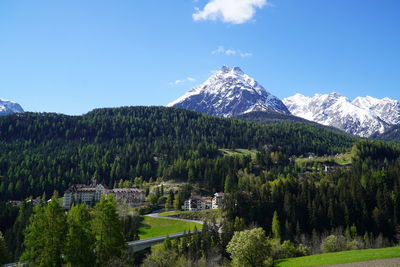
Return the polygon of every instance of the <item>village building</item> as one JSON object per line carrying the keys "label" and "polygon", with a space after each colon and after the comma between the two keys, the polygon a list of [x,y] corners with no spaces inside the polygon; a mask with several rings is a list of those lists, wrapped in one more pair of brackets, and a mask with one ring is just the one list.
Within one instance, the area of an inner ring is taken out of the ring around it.
{"label": "village building", "polygon": [[215,193],[213,198],[212,201],[212,209],[217,209],[221,208],[223,203],[225,194],[222,192],[218,192],[220,193]]}
{"label": "village building", "polygon": [[208,199],[195,194],[192,194],[190,198],[184,202],[184,204],[182,207],[183,210],[188,211],[193,211],[204,210],[211,207],[206,203],[209,203]]}
{"label": "village building", "polygon": [[204,197],[194,194],[192,194],[190,198],[185,201],[183,207],[182,205],[182,210],[189,211],[196,211],[210,209],[213,207],[213,199],[212,201],[211,197]]}
{"label": "village building", "polygon": [[83,203],[91,207],[92,206],[99,201],[102,195],[111,194],[115,194],[116,200],[121,202],[123,201],[129,204],[140,203],[144,202],[145,198],[145,194],[144,190],[139,189],[135,188],[121,188],[109,189],[105,186],[101,184],[92,183],[91,185],[86,185],[80,184],[72,185],[69,189],[65,191],[64,196],[64,201],[63,206],[66,210],[74,203]]}
{"label": "village building", "polygon": [[63,207],[67,209],[74,203],[83,203],[89,206],[93,206],[97,202],[100,200],[101,195],[105,194],[108,189],[104,185],[94,183],[90,185],[78,184],[73,185],[68,189],[64,193],[64,203]]}
{"label": "village building", "polygon": [[129,204],[140,203],[144,202],[145,200],[145,194],[144,190],[136,188],[113,188],[110,193],[113,193],[115,196],[117,201],[124,201]]}

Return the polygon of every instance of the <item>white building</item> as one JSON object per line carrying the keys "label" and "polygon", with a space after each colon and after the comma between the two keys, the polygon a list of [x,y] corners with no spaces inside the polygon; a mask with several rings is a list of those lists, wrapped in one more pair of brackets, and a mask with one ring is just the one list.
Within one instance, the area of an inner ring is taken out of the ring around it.
{"label": "white building", "polygon": [[198,195],[192,194],[190,198],[184,202],[184,204],[182,207],[183,210],[188,211],[195,211],[209,209],[211,206],[211,204],[209,200]]}
{"label": "white building", "polygon": [[64,196],[64,202],[63,206],[66,210],[74,203],[83,203],[89,206],[92,206],[99,201],[102,195],[107,194],[114,194],[117,201],[125,201],[129,204],[138,203],[144,202],[145,198],[145,191],[137,188],[115,188],[111,190],[100,184],[94,183],[90,185],[86,185],[80,184],[72,185],[69,189],[65,191]]}
{"label": "white building", "polygon": [[215,193],[213,198],[212,201],[212,209],[217,209],[222,207],[223,202],[224,198],[224,193],[222,192],[218,192],[220,193]]}
{"label": "white building", "polygon": [[107,188],[100,184],[82,185],[84,184],[75,184],[77,185],[72,185],[69,189],[65,191],[64,196],[64,203],[63,207],[67,209],[74,203],[83,203],[89,206],[93,205],[100,200],[101,195],[106,194]]}

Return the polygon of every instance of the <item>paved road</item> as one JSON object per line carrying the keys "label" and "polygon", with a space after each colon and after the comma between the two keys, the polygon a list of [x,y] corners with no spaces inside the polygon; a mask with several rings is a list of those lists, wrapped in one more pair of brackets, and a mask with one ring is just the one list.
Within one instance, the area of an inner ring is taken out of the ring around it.
{"label": "paved road", "polygon": [[341,264],[335,265],[330,265],[326,267],[400,267],[400,258],[390,258],[388,259],[384,259],[368,261],[352,263]]}
{"label": "paved road", "polygon": [[[172,239],[183,236],[186,233],[182,232],[178,232],[180,233],[176,233],[157,237],[139,240],[127,242],[128,246],[133,248],[133,251],[139,251],[146,248],[151,246],[157,243],[161,243],[162,242],[168,237]],[[203,224],[203,221],[191,220],[176,218],[161,216],[159,216],[159,213],[164,211],[162,210],[158,211],[145,215],[146,216],[158,218],[177,220],[182,221]],[[200,229],[196,231],[201,231],[201,229]],[[192,233],[195,231],[191,231]]]}
{"label": "paved road", "polygon": [[[127,242],[128,246],[132,246],[141,245],[145,244],[150,243],[160,242],[163,241],[168,237],[172,239],[183,236],[189,233],[182,232],[177,233],[168,235],[161,236],[139,240]],[[190,232],[192,233],[196,232],[194,230]],[[202,230],[197,230],[197,232],[201,231]]]}

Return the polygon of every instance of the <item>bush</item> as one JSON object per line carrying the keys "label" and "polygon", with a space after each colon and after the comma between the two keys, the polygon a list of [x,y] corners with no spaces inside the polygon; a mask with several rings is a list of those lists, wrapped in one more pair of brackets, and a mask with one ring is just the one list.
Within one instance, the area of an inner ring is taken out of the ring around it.
{"label": "bush", "polygon": [[301,244],[300,245],[296,247],[291,241],[287,240],[282,243],[283,244],[277,243],[275,244],[273,248],[273,255],[274,259],[279,259],[297,257],[305,256],[309,254],[308,248],[305,246]]}
{"label": "bush", "polygon": [[345,250],[355,250],[364,248],[364,244],[361,240],[357,239],[352,239],[354,240],[347,241],[345,245]]}
{"label": "bush", "polygon": [[326,253],[327,252],[333,252],[342,251],[346,249],[346,241],[344,237],[345,236],[340,235],[336,236],[337,235],[330,235],[324,240],[321,246],[321,250]]}
{"label": "bush", "polygon": [[149,206],[141,206],[134,208],[134,211],[138,212],[139,215],[143,215],[151,213],[154,209],[153,207]]}

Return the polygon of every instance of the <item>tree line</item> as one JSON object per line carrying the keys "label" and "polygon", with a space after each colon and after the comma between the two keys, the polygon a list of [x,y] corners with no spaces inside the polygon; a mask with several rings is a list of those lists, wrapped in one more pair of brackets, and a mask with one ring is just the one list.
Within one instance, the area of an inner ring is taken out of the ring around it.
{"label": "tree line", "polygon": [[355,138],[327,129],[322,129],[303,123],[292,123],[265,125],[232,119],[222,119],[186,110],[160,107],[123,107],[125,108],[98,109],[81,116],[70,116],[47,113],[30,113],[16,114],[0,118],[0,199],[23,199],[30,196],[37,197],[45,193],[50,196],[54,190],[62,192],[74,183],[87,183],[94,179],[111,187],[120,180],[132,180],[138,176],[146,180],[161,177],[201,183],[210,191],[222,189],[226,172],[221,176],[215,170],[219,169],[223,156],[219,148],[241,148],[256,149],[260,151],[280,152],[286,155],[299,155],[311,152],[318,154],[332,154],[350,149]]}

